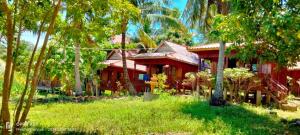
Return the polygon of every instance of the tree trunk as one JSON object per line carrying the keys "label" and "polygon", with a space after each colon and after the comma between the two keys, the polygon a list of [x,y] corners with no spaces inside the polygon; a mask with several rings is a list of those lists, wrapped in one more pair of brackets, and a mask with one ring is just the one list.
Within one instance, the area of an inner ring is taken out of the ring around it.
{"label": "tree trunk", "polygon": [[6,0],[2,0],[1,5],[2,9],[6,15],[6,27],[7,45],[7,53],[6,64],[5,68],[3,86],[2,95],[2,99],[1,118],[1,123],[3,127],[2,130],[2,134],[5,135],[9,134],[10,117],[9,108],[9,92],[10,77],[12,65],[13,57],[13,41],[14,39],[13,34],[14,36],[13,30],[14,32],[13,26],[12,15],[11,11],[8,6]]}
{"label": "tree trunk", "polygon": [[[218,62],[217,69],[217,74],[216,81],[215,90],[211,99],[210,104],[213,105],[218,106],[223,105],[227,102],[223,99],[223,80],[224,60],[225,44],[226,44],[225,41],[221,41],[220,43],[219,52]],[[221,14],[223,15],[227,15],[229,10],[228,9],[228,2],[226,1],[222,1],[221,4]]]}
{"label": "tree trunk", "polygon": [[76,95],[78,96],[82,96],[83,93],[82,90],[80,76],[79,61],[80,63],[80,45],[78,44],[76,44],[75,49],[75,69],[74,67],[75,71],[75,87]]}
{"label": "tree trunk", "polygon": [[[39,75],[40,68],[44,57],[47,46],[48,41],[49,37],[52,33],[54,29],[55,21],[57,17],[61,4],[61,0],[59,0],[54,10],[52,18],[44,40],[40,53],[40,54],[34,68],[34,72],[33,77],[31,84],[31,87],[27,102],[23,112],[21,118],[18,123],[16,127],[15,125],[15,128],[19,128],[18,129],[22,127],[26,119],[29,112],[36,89]],[[13,129],[13,130],[18,132],[14,133],[17,134],[19,133],[19,130]]]}
{"label": "tree trunk", "polygon": [[26,77],[25,87],[24,88],[22,93],[15,110],[16,111],[15,114],[14,121],[13,133],[17,132],[15,131],[14,131],[16,128],[17,122],[18,122],[20,118],[20,114],[24,103],[24,99],[27,92],[28,87],[30,80],[30,75],[31,71],[34,58],[38,45],[40,38],[43,26],[44,26],[45,21],[48,14],[48,12],[47,12],[43,20],[40,25],[38,33],[36,42],[30,58],[29,64],[27,68]]}
{"label": "tree trunk", "polygon": [[217,69],[217,74],[216,81],[215,90],[211,99],[211,105],[215,105],[217,106],[226,104],[225,103],[223,97],[223,77],[224,61],[224,56],[225,46],[225,42],[223,41],[220,42],[219,53]]}
{"label": "tree trunk", "polygon": [[130,80],[127,67],[126,56],[125,52],[126,50],[125,51],[126,47],[125,49],[126,39],[125,41],[126,37],[126,31],[127,23],[123,23],[122,26],[122,43],[121,41],[122,56],[123,70],[124,76],[124,80],[126,87],[127,90],[129,90],[129,93],[132,95],[136,95],[137,93]]}
{"label": "tree trunk", "polygon": [[[16,66],[16,62],[18,57],[20,42],[20,40],[22,32],[22,19],[19,23],[19,27],[18,32],[17,40],[15,52],[14,51],[15,56],[12,63],[13,64],[12,66],[10,78],[9,90],[9,94],[10,93],[13,83],[15,70]],[[9,96],[10,98],[10,95]]]}

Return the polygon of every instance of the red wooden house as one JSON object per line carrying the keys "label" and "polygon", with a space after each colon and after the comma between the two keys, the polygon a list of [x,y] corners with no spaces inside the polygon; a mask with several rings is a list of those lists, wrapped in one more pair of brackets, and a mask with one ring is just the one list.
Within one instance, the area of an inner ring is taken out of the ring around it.
{"label": "red wooden house", "polygon": [[[121,59],[122,59],[121,50],[117,49],[118,50],[113,50],[108,56],[107,60],[103,62],[107,67],[101,71],[100,72],[101,82],[100,89],[105,90],[110,90],[114,91],[118,89],[116,84],[119,80],[124,86],[123,69],[123,63]],[[135,64],[135,62],[131,60],[127,60],[127,65],[128,69],[129,77],[135,87],[137,91],[142,91],[143,87],[143,81],[140,81],[135,78],[137,78],[139,74],[143,74],[146,73],[146,67],[143,65]],[[138,51],[134,50],[130,50],[132,51],[126,51],[126,56],[129,57],[133,55],[136,55]]]}
{"label": "red wooden house", "polygon": [[[208,60],[210,64],[210,67],[211,73],[215,74],[217,71],[217,67],[219,51],[219,43],[210,43],[212,44],[208,44],[191,47],[188,47],[187,50],[194,53],[198,54],[199,58],[199,59],[204,60]],[[225,67],[232,67],[232,68],[237,66],[236,60],[234,59],[229,59],[230,56],[225,56]],[[226,43],[226,47],[225,48],[229,47],[231,45],[230,43]]]}
{"label": "red wooden house", "polygon": [[[232,51],[230,54],[226,55],[225,56],[224,68],[245,67],[247,67],[261,78],[269,77],[271,81],[268,85],[273,88],[277,90],[287,91],[287,78],[288,74],[292,74],[290,76],[294,78],[296,77],[300,77],[300,70],[290,70],[289,71],[287,67],[281,68],[279,69],[276,64],[276,63],[269,62],[265,63],[261,63],[257,60],[254,60],[247,64],[239,62],[238,59],[231,58],[236,52]],[[198,54],[199,58],[202,59],[209,60],[210,62],[210,68],[212,73],[216,73],[217,69],[218,58],[219,52],[219,43],[214,43],[210,44],[201,45],[193,47],[188,47],[188,51]],[[227,43],[224,48],[229,48],[232,44],[231,43]]]}
{"label": "red wooden house", "polygon": [[175,88],[179,86],[184,78],[185,73],[190,72],[197,72],[198,70],[199,60],[197,55],[188,51],[187,52],[186,46],[180,45],[166,41],[160,44],[153,52],[149,53],[143,53],[131,56],[129,59],[135,61],[137,65],[138,64],[145,65],[147,68],[147,76],[151,77],[153,74],[157,74],[164,73],[167,75],[167,82],[170,87],[171,88]]}

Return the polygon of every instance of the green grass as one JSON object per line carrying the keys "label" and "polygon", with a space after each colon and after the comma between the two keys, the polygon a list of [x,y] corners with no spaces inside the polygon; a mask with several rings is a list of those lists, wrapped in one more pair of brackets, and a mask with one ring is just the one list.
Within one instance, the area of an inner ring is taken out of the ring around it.
{"label": "green grass", "polygon": [[[127,97],[118,99],[104,99],[92,102],[84,103],[56,103],[36,105],[32,108],[28,119],[30,126],[25,127],[26,131],[30,129],[39,129],[39,131],[35,131],[36,134],[60,134],[62,133],[71,134],[144,134],[195,134],[246,134],[252,135],[259,134],[283,134],[289,130],[289,134],[296,134],[300,129],[289,128],[284,124],[280,122],[280,117],[274,116],[270,116],[267,109],[252,106],[247,104],[241,105],[234,105],[223,107],[210,107],[206,101],[198,100],[192,97],[166,97],[151,101],[145,102],[140,98]],[[284,116],[290,119],[300,117],[300,111]],[[70,131],[62,131],[68,129]],[[285,114],[285,112],[278,111]]]}

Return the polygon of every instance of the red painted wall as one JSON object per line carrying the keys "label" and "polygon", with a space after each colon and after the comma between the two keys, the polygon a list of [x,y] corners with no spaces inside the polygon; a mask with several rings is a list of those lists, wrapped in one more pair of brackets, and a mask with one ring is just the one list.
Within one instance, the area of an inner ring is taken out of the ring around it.
{"label": "red painted wall", "polygon": [[300,69],[296,69],[294,70],[288,70],[288,76],[289,76],[296,80],[300,79]]}
{"label": "red painted wall", "polygon": [[[123,68],[116,67],[110,66],[101,71],[101,72],[100,76],[102,81],[101,82],[100,88],[103,89],[109,89],[115,91],[117,90],[116,82],[119,81],[121,82],[124,87],[125,84],[123,79],[119,80],[117,79],[117,75],[118,73],[123,74]],[[136,70],[136,71],[129,69],[128,70],[129,77],[131,81],[135,88],[136,88],[137,92],[139,92],[143,91],[144,86],[144,82],[139,80],[138,79],[138,75],[141,74],[145,74],[145,72],[140,71]],[[108,74],[108,80],[106,80],[104,79],[105,75],[103,74]],[[110,85],[108,84],[109,82],[110,80]]]}

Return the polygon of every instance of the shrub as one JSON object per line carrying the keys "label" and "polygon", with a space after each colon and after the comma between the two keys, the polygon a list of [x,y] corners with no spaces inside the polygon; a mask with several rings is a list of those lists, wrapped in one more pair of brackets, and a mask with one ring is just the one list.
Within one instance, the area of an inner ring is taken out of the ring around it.
{"label": "shrub", "polygon": [[250,78],[254,77],[254,75],[253,73],[248,70],[250,69],[244,68],[228,68],[224,70],[224,85],[226,89],[230,91],[230,100],[240,101],[240,93],[243,89],[244,91],[246,90],[242,88],[247,88],[248,84],[249,86]]}
{"label": "shrub", "polygon": [[157,87],[159,90],[163,90],[167,87],[166,83],[167,79],[167,76],[163,73],[161,74],[157,74]]}

